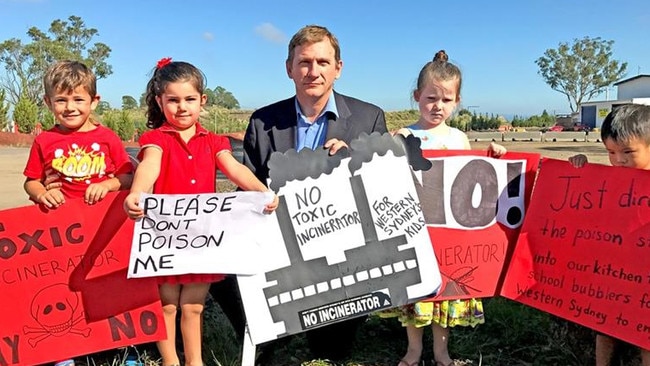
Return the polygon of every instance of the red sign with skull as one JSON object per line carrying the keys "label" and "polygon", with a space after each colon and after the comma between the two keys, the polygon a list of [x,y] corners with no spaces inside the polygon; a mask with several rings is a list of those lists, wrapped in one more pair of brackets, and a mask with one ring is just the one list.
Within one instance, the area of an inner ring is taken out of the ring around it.
{"label": "red sign with skull", "polygon": [[28,340],[29,345],[34,348],[42,341],[50,337],[59,337],[69,333],[87,338],[90,336],[91,328],[85,326],[79,327],[79,323],[84,320],[83,312],[80,306],[81,302],[77,293],[69,291],[67,283],[57,283],[44,288],[37,292],[32,300],[30,308],[30,315],[35,320],[38,325],[34,327],[26,325],[23,328],[25,334],[34,334]]}
{"label": "red sign with skull", "polygon": [[0,319],[0,365],[29,365],[45,363],[118,347],[163,339],[165,332],[155,278],[127,280],[126,276],[133,225],[123,212],[122,205],[126,192],[109,194],[103,201],[90,207],[81,200],[70,200],[58,209],[48,211],[38,206],[30,206],[0,211],[0,291],[5,299]]}

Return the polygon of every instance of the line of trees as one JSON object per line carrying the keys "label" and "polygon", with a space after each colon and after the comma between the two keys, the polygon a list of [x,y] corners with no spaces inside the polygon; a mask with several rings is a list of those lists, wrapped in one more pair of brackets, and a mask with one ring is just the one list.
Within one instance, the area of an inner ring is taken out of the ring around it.
{"label": "line of trees", "polygon": [[550,127],[556,123],[556,116],[550,115],[545,109],[540,116],[536,115],[525,118],[515,115],[511,122],[512,127]]}
{"label": "line of trees", "polygon": [[[479,114],[473,113],[467,109],[463,108],[455,115],[448,119],[447,123],[452,127],[465,131],[474,130],[474,131],[489,130],[496,130],[503,124],[509,123],[505,117],[492,114]],[[409,110],[386,112],[386,120],[389,131],[394,131],[414,123],[419,119],[419,111],[414,109]]]}

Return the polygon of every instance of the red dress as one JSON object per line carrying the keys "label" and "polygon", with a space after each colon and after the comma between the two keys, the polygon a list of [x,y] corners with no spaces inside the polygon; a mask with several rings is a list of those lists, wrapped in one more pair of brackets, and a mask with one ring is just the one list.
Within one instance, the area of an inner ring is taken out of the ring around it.
{"label": "red dress", "polygon": [[38,135],[33,142],[24,172],[27,178],[44,181],[47,176],[58,175],[62,186],[61,190],[66,198],[78,198],[83,197],[88,185],[104,181],[114,176],[132,172],[133,166],[125,149],[119,137],[111,130],[99,124],[95,129],[83,132],[75,131],[63,131],[56,126]]}
{"label": "red dress", "polygon": [[[231,145],[227,137],[217,135],[207,130],[197,123],[195,135],[191,137],[187,143],[183,141],[178,132],[171,126],[166,124],[154,130],[147,131],[140,137],[139,141],[141,148],[139,155],[141,160],[144,148],[150,147],[159,148],[162,152],[160,175],[154,184],[153,193],[164,194],[181,194],[212,193],[216,192],[217,154],[222,151],[231,151]],[[186,275],[159,276],[159,283],[169,283],[173,284],[217,282],[224,278],[224,274],[184,274]]]}

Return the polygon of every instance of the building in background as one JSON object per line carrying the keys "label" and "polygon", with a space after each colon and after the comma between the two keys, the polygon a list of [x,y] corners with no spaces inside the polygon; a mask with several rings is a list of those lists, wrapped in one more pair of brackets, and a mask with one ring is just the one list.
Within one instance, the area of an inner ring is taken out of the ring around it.
{"label": "building in background", "polygon": [[646,74],[640,74],[633,77],[621,80],[613,84],[617,89],[617,100],[593,101],[581,103],[576,121],[576,123],[587,126],[591,128],[600,128],[604,119],[611,110],[621,105],[628,104],[639,104],[650,105],[650,75]]}

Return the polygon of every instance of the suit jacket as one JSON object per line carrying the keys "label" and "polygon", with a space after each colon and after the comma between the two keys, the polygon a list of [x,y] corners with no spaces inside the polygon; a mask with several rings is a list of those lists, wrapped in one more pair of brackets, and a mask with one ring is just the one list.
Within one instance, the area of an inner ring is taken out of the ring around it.
{"label": "suit jacket", "polygon": [[[294,97],[260,108],[252,114],[246,131],[243,143],[244,151],[243,162],[257,177],[261,181],[266,185],[269,174],[269,170],[267,164],[273,152],[284,152],[295,147],[296,140],[297,114]],[[325,141],[334,138],[344,141],[348,144],[363,132],[370,133],[375,132],[386,133],[387,129],[383,110],[376,106],[366,102],[333,92],[339,117],[329,116]]]}

